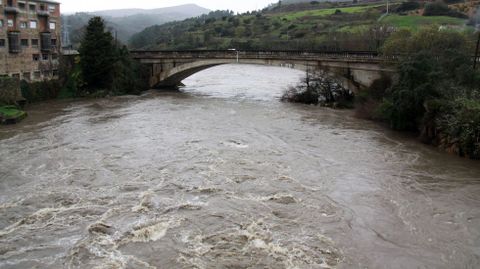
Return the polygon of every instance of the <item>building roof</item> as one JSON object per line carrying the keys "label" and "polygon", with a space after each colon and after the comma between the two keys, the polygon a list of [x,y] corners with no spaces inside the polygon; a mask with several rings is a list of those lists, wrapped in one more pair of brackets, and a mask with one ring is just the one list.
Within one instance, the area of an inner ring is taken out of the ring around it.
{"label": "building roof", "polygon": [[29,0],[29,2],[33,2],[44,3],[56,4],[60,4],[60,2],[52,0]]}

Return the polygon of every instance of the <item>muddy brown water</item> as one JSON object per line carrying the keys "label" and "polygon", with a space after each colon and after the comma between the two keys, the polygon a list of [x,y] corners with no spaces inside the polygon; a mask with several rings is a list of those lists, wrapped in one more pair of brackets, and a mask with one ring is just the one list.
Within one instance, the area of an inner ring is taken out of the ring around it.
{"label": "muddy brown water", "polygon": [[228,65],[207,70],[188,79],[182,93],[151,91],[139,97],[121,97],[91,100],[45,102],[29,107],[30,117],[18,126],[0,126],[0,268],[334,268],[480,268],[480,163],[449,155],[371,122],[354,118],[352,112],[281,103],[276,99],[288,84],[294,84],[303,74],[289,69],[256,66]]}

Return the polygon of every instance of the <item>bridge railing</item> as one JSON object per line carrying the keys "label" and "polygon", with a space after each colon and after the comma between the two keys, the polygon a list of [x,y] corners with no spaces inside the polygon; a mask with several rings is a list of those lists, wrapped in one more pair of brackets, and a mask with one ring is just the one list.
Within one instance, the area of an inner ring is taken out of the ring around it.
{"label": "bridge railing", "polygon": [[229,58],[233,59],[237,57],[237,53],[240,58],[257,59],[263,59],[267,58],[280,59],[290,58],[303,59],[325,58],[340,59],[360,59],[379,60],[386,59],[386,57],[380,55],[376,52],[368,51],[334,51],[336,52],[328,51],[278,51],[280,50],[272,51],[256,51],[248,50],[250,51],[241,50],[243,51],[229,50],[198,50],[176,51],[168,51],[163,50],[159,51],[131,51],[131,53],[134,57],[139,59],[152,58],[156,59],[169,58],[206,58],[210,59],[221,58]]}
{"label": "bridge railing", "polygon": [[[348,60],[388,62],[396,61],[401,58],[409,56],[403,55],[382,55],[375,51],[311,51],[275,50],[271,51],[257,50],[195,50],[173,51],[166,50],[150,51],[135,50],[137,51],[130,51],[134,58],[141,59],[235,59],[238,53],[239,59],[284,59],[307,60],[325,59],[342,60]],[[476,58],[472,56],[472,61],[476,61],[480,63],[480,57]]]}

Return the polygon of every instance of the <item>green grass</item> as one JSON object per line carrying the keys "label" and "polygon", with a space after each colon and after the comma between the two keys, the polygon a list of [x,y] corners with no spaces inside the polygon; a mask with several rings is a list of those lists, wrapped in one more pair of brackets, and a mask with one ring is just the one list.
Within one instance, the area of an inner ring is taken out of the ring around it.
{"label": "green grass", "polygon": [[280,16],[282,19],[293,20],[304,17],[320,17],[335,14],[336,10],[340,10],[343,13],[359,13],[364,12],[370,9],[380,7],[384,5],[380,5],[376,4],[378,5],[359,6],[339,8],[322,9],[314,10],[303,11],[290,13],[286,13],[275,15],[276,16]]}
{"label": "green grass", "polygon": [[461,26],[465,25],[466,20],[463,19],[444,16],[407,16],[391,15],[386,17],[381,21],[387,23],[400,28],[405,28],[411,30],[416,30],[422,26],[435,25],[448,25]]}
{"label": "green grass", "polygon": [[370,24],[366,24],[362,25],[350,25],[344,26],[338,29],[339,32],[346,33],[360,33],[368,31],[372,25]]}
{"label": "green grass", "polygon": [[7,119],[14,119],[21,118],[25,116],[26,116],[26,112],[23,111],[14,106],[1,106],[0,109],[0,117],[3,117]]}

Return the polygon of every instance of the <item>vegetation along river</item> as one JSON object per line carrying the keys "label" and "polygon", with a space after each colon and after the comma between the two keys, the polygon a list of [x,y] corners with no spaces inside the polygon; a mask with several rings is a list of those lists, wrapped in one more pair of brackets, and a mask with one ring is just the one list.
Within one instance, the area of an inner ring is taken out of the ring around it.
{"label": "vegetation along river", "polygon": [[277,98],[289,84],[295,84],[303,73],[289,69],[255,66],[230,65],[210,69],[189,78],[182,92],[166,92],[151,91],[141,96],[72,101],[56,101],[34,105],[29,108],[30,117],[19,126],[0,126],[0,268],[326,268],[480,268],[480,163],[449,155],[371,122],[353,118],[353,112],[281,103]]}

